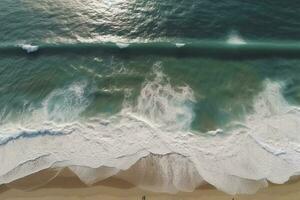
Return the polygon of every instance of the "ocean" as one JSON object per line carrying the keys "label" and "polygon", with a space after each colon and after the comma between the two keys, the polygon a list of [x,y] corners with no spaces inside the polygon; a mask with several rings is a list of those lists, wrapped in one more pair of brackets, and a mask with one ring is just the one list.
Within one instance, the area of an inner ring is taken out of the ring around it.
{"label": "ocean", "polygon": [[[295,1],[201,0],[64,0],[1,0],[0,7],[0,184],[5,184],[48,168],[62,169],[68,167],[86,184],[92,184],[112,176],[116,176],[147,190],[162,192],[192,191],[200,185],[208,183],[223,191],[231,194],[255,192],[270,182],[281,184],[300,173],[300,65],[300,4]],[[123,173],[133,166],[147,179],[139,179],[136,174]],[[154,173],[153,178],[149,178],[149,173]],[[135,164],[142,159],[142,164]]]}

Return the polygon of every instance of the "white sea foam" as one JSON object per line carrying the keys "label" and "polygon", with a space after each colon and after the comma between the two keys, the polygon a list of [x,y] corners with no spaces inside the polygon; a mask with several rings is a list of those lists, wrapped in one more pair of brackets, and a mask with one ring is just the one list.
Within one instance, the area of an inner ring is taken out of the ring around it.
{"label": "white sea foam", "polygon": [[154,65],[154,71],[155,77],[153,81],[149,81],[144,85],[138,98],[138,103],[136,107],[132,109],[134,113],[136,113],[141,116],[160,126],[165,128],[169,130],[174,129],[185,130],[189,128],[192,122],[193,118],[193,103],[195,100],[193,92],[189,86],[183,86],[175,88],[172,87],[168,78],[161,70],[159,64]]}
{"label": "white sea foam", "polygon": [[245,40],[238,34],[236,32],[232,32],[229,36],[227,40],[227,43],[237,45],[241,45],[246,44]]}
{"label": "white sea foam", "polygon": [[39,47],[34,45],[27,44],[23,44],[22,46],[21,44],[21,48],[27,52],[28,53],[32,53],[38,51]]}
{"label": "white sea foam", "polygon": [[51,92],[45,99],[42,104],[43,104],[41,109],[37,109],[33,114],[30,120],[32,121],[33,119],[37,121],[36,123],[40,122],[41,118],[45,121],[49,120],[57,122],[68,122],[76,120],[82,111],[84,111],[89,104],[89,102],[84,95],[85,89],[87,86],[87,82],[75,82],[69,86],[62,89],[56,89]]}
{"label": "white sea foam", "polygon": [[116,43],[117,46],[122,49],[125,48],[126,48],[131,44],[125,43]]}
{"label": "white sea foam", "polygon": [[185,46],[185,43],[175,43],[176,47],[180,48],[181,47]]}
{"label": "white sea foam", "polygon": [[223,133],[223,130],[221,129],[215,129],[217,130],[208,131],[207,134],[211,135],[215,135]]}
{"label": "white sea foam", "polygon": [[[246,117],[243,125],[219,135],[220,129],[209,134],[193,134],[188,130],[193,116],[193,92],[188,86],[173,88],[163,73],[157,68],[155,78],[145,83],[138,100],[138,105],[134,107],[126,106],[122,112],[112,117],[102,119],[98,118],[89,119],[83,122],[73,122],[57,124],[53,122],[33,122],[27,125],[23,125],[18,128],[15,124],[0,127],[1,132],[19,132],[29,126],[37,131],[42,128],[47,131],[64,133],[56,136],[46,134],[17,138],[8,142],[4,145],[0,145],[0,184],[5,184],[43,169],[69,167],[85,184],[91,184],[112,176],[124,179],[142,188],[154,191],[174,193],[180,191],[192,191],[200,185],[207,182],[230,194],[256,192],[259,188],[266,187],[269,181],[276,183],[284,183],[292,176],[300,173],[300,133],[300,109],[287,103],[281,94],[281,84],[266,80],[265,89],[256,97],[253,112]],[[76,93],[80,94],[82,90],[75,89]]]}

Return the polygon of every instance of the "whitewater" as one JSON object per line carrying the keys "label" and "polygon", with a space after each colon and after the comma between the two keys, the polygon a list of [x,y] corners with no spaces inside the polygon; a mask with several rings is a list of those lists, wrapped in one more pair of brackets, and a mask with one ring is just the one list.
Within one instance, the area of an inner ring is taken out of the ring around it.
{"label": "whitewater", "polygon": [[[245,116],[243,120],[233,121],[224,127],[206,132],[196,132],[190,128],[194,117],[193,107],[195,100],[193,91],[188,85],[172,86],[169,79],[162,71],[159,66],[154,66],[155,77],[144,82],[136,104],[132,105],[124,98],[122,111],[112,116],[101,115],[83,120],[70,121],[65,120],[77,115],[89,105],[83,91],[87,84],[80,82],[76,82],[60,90],[54,90],[44,101],[43,106],[35,111],[23,121],[0,124],[0,155],[6,155],[0,157],[0,184],[7,184],[45,169],[59,169],[68,168],[75,173],[83,183],[90,185],[113,176],[127,181],[143,189],[151,191],[173,193],[181,191],[190,192],[202,185],[208,183],[229,194],[247,194],[254,193],[263,187],[267,187],[269,182],[279,184],[287,182],[291,177],[299,175],[300,171],[300,136],[298,132],[300,128],[300,108],[288,103],[281,93],[284,83],[265,79],[263,90],[253,99],[253,110]],[[64,105],[51,105],[52,100],[57,96],[63,96]]]}

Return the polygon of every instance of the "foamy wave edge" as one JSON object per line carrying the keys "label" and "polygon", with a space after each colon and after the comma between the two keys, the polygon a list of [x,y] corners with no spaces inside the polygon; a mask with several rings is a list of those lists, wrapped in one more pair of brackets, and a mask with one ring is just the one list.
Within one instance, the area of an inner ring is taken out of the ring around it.
{"label": "foamy wave edge", "polygon": [[279,184],[285,183],[289,178],[300,174],[300,137],[298,133],[300,129],[300,113],[299,108],[288,104],[280,93],[281,84],[267,81],[265,90],[258,95],[255,101],[253,114],[248,115],[243,124],[239,123],[233,124],[231,128],[223,134],[209,135],[198,135],[187,131],[179,130],[168,131],[150,122],[146,119],[129,112],[124,112],[107,120],[93,119],[80,123],[72,123],[64,125],[44,124],[40,126],[49,132],[65,133],[58,136],[54,134],[33,135],[35,137],[16,137],[0,147],[0,155],[6,155],[0,157],[1,168],[0,173],[0,184],[6,184],[42,170],[52,168],[69,168],[86,184],[92,184],[112,176],[117,176],[147,190],[162,192],[175,193],[179,191],[192,191],[202,184],[208,183],[213,185],[218,189],[230,194],[250,194],[268,185],[268,181]]}

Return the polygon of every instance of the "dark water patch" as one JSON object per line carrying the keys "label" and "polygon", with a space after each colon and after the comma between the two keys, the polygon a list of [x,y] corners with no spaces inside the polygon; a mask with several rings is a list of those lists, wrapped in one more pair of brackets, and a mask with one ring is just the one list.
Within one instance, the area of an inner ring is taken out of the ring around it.
{"label": "dark water patch", "polygon": [[25,56],[29,57],[44,56],[71,55],[115,55],[128,57],[154,55],[161,56],[184,57],[207,57],[227,59],[233,59],[237,60],[246,59],[276,58],[280,57],[285,58],[300,58],[300,43],[296,42],[289,42],[285,43],[281,42],[251,42],[239,44],[217,41],[201,41],[193,43],[179,44],[176,44],[181,46],[179,47],[174,43],[164,42],[142,43],[132,43],[127,46],[120,46],[128,44],[122,44],[118,45],[114,43],[86,43],[64,44],[45,44],[39,46],[38,50],[30,53],[18,46],[0,46],[0,55],[4,56],[8,56],[12,55],[17,56]]}

